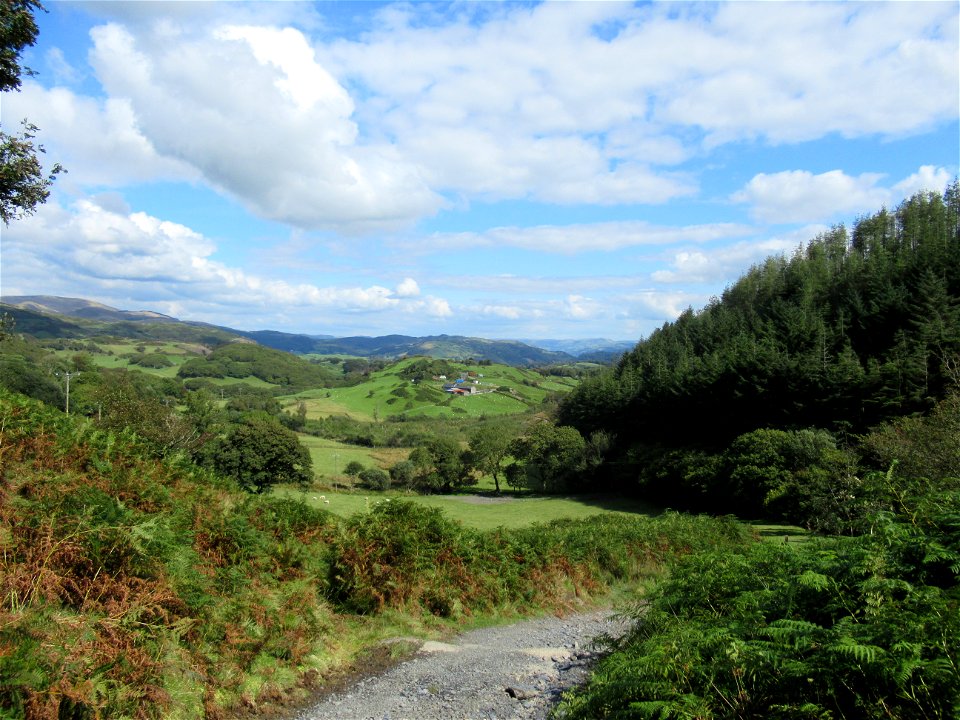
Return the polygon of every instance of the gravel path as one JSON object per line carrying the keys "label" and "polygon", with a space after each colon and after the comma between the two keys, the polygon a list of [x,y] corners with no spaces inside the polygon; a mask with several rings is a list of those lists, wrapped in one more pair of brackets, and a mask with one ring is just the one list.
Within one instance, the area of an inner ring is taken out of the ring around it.
{"label": "gravel path", "polygon": [[627,623],[612,616],[609,610],[560,617],[550,617],[524,621],[508,626],[491,627],[467,632],[450,643],[425,642],[414,656],[376,677],[365,679],[301,712],[296,720],[544,720],[564,691],[585,681],[591,665],[601,650],[592,640],[601,636],[619,636],[627,629]]}

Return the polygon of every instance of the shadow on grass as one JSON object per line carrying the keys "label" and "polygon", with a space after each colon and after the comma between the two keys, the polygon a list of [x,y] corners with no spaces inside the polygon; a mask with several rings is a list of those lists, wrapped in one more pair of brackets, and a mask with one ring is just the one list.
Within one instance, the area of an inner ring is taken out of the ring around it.
{"label": "shadow on grass", "polygon": [[744,524],[748,525],[763,541],[770,542],[779,542],[790,543],[805,542],[811,539],[812,535],[805,529],[801,527],[792,525],[770,523],[769,521],[757,520],[743,520]]}
{"label": "shadow on grass", "polygon": [[577,503],[604,511],[633,513],[651,516],[658,516],[669,509],[638,498],[613,494],[594,493],[580,494],[557,494],[539,493],[527,490],[503,489],[498,493],[491,487],[469,486],[455,489],[451,492],[437,495],[455,498],[481,498],[492,501],[508,502],[514,500],[560,500],[568,502]]}

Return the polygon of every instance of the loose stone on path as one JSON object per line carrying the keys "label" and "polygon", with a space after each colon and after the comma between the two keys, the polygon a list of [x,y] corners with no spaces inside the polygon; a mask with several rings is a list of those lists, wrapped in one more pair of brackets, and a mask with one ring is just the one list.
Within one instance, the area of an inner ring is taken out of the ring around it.
{"label": "loose stone on path", "polygon": [[431,641],[424,643],[416,655],[376,677],[367,678],[303,711],[296,717],[300,720],[544,720],[565,691],[584,682],[601,649],[593,645],[594,638],[622,635],[628,627],[628,621],[614,617],[609,610],[560,617],[537,618],[505,626],[483,628],[465,633],[449,643]]}

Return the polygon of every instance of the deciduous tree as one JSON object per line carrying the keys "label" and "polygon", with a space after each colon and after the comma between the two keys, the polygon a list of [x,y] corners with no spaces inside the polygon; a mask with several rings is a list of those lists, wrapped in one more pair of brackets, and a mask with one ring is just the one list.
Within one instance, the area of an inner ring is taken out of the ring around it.
{"label": "deciduous tree", "polygon": [[[6,226],[13,220],[32,214],[49,196],[54,179],[64,169],[57,163],[49,174],[45,173],[39,156],[45,152],[43,146],[35,143],[37,127],[24,118],[20,132],[11,135],[0,130],[0,219]],[[32,71],[20,64],[20,56],[24,49],[35,44],[38,33],[33,12],[44,9],[37,0],[3,0],[0,4],[0,91],[20,90],[22,74],[32,75]]]}
{"label": "deciduous tree", "polygon": [[308,484],[312,479],[312,460],[307,450],[299,441],[297,435],[273,420],[257,418],[235,427],[220,444],[219,450],[214,457],[214,467],[220,472],[235,478],[243,488],[260,494],[278,483]]}
{"label": "deciduous tree", "polygon": [[503,424],[488,424],[475,431],[470,439],[470,461],[473,466],[482,472],[491,474],[495,484],[495,490],[498,495],[501,491],[499,474],[505,461],[509,456],[512,435]]}

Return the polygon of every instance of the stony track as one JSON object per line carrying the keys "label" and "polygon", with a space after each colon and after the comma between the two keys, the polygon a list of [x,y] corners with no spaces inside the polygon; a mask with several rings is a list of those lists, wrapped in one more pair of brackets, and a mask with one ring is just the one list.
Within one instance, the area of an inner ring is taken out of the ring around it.
{"label": "stony track", "polygon": [[594,640],[606,636],[617,637],[627,629],[627,623],[613,616],[609,610],[588,613],[532,619],[505,626],[483,628],[465,633],[449,643],[426,641],[412,657],[376,676],[360,680],[300,712],[296,720],[544,720],[564,691],[585,681],[592,665],[604,648]]}

